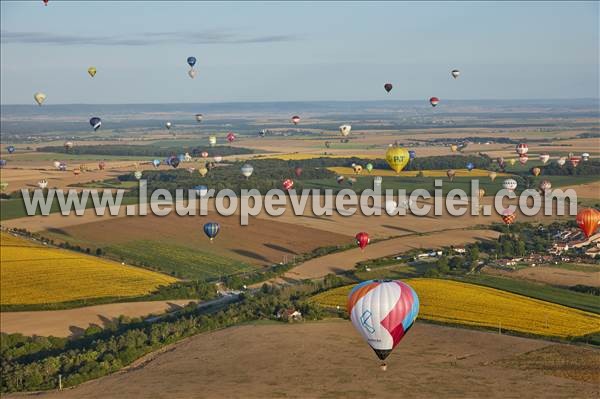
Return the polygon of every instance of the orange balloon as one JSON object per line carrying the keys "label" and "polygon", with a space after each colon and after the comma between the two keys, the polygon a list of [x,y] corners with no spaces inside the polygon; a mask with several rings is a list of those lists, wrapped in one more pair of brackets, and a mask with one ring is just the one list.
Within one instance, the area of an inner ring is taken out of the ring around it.
{"label": "orange balloon", "polygon": [[578,212],[576,219],[578,225],[584,233],[587,238],[593,235],[596,231],[600,222],[600,212],[595,209],[591,208],[585,208]]}

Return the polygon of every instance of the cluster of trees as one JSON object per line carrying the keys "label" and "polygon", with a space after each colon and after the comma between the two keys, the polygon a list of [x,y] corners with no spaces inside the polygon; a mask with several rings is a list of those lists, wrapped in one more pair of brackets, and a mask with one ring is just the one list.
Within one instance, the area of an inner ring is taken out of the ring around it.
{"label": "cluster of trees", "polygon": [[591,160],[580,162],[577,167],[573,167],[568,160],[565,165],[561,167],[555,162],[551,162],[544,166],[539,166],[542,170],[541,175],[544,176],[600,176],[600,161],[589,159]]}
{"label": "cluster of trees", "polygon": [[[209,314],[191,304],[182,311],[152,323],[135,319],[129,320],[123,319],[103,330],[98,327],[89,329],[83,337],[71,340],[56,338],[24,337],[19,334],[2,334],[0,389],[3,393],[19,391],[26,391],[52,389],[57,387],[58,376],[62,375],[63,386],[68,387],[117,371],[145,354],[189,336],[257,319],[274,319],[278,309],[293,308],[301,311],[305,319],[317,319],[321,317],[321,309],[305,300],[315,292],[314,287],[296,288],[283,291],[265,285],[262,290],[251,296],[242,297],[239,302]],[[335,282],[328,281],[328,286]]]}
{"label": "cluster of trees", "polygon": [[[239,147],[221,146],[209,147],[208,145],[204,146],[182,147],[161,147],[153,145],[126,145],[111,144],[102,146],[84,145],[78,145],[69,150],[69,154],[82,155],[121,156],[143,156],[164,158],[175,155],[188,153],[194,157],[199,157],[204,150],[212,156],[223,156],[243,154],[250,154],[254,152],[253,150]],[[44,147],[38,147],[37,151],[41,152],[60,153],[65,153],[64,146],[46,146]]]}

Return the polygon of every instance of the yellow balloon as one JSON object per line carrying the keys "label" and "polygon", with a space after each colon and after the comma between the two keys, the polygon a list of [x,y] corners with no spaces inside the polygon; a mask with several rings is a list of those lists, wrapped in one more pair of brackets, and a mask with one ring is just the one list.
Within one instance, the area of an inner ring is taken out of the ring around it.
{"label": "yellow balloon", "polygon": [[456,152],[458,150],[458,146],[455,144],[453,144],[450,146],[451,152]]}
{"label": "yellow balloon", "polygon": [[389,147],[386,153],[386,160],[389,165],[391,169],[398,173],[403,170],[408,163],[410,159],[408,149],[394,145]]}
{"label": "yellow balloon", "polygon": [[490,171],[488,175],[493,183],[497,176],[497,173],[493,171]]}
{"label": "yellow balloon", "polygon": [[198,173],[202,176],[200,177],[204,177],[208,172],[208,169],[204,166],[200,166],[202,167],[198,168]]}
{"label": "yellow balloon", "polygon": [[94,77],[96,73],[97,72],[95,67],[90,67],[89,69],[88,67],[88,72],[91,77]]}
{"label": "yellow balloon", "polygon": [[514,166],[516,162],[516,159],[512,158],[508,160],[510,161],[509,162],[511,166]]}

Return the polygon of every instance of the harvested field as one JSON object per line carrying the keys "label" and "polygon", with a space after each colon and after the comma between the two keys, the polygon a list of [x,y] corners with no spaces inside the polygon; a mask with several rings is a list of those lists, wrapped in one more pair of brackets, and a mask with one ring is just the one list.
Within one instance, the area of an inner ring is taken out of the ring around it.
{"label": "harvested field", "polygon": [[453,245],[461,245],[481,239],[496,239],[500,233],[489,230],[454,230],[427,234],[413,235],[372,243],[363,252],[358,248],[337,253],[327,255],[307,261],[284,274],[283,278],[298,280],[321,277],[331,273],[337,273],[353,269],[357,262],[395,255],[413,249],[433,249]]}
{"label": "harvested field", "polygon": [[6,312],[0,313],[0,331],[6,333],[20,333],[24,335],[31,335],[65,337],[74,337],[82,335],[85,329],[92,325],[103,327],[120,316],[135,317],[143,317],[149,315],[156,315],[178,309],[188,304],[191,300],[171,300],[169,301],[155,301],[119,303],[91,306],[74,309],[46,311]]}
{"label": "harvested field", "polygon": [[[598,395],[598,384],[548,375],[538,368],[522,368],[523,354],[545,348],[556,351],[565,362],[576,361],[570,346],[502,335],[417,323],[388,359],[388,372],[380,372],[375,355],[347,321],[328,321],[320,323],[248,325],[196,336],[175,345],[163,353],[150,355],[124,371],[60,392],[50,392],[30,395],[42,398],[186,398],[194,397],[213,398],[363,398],[367,397],[398,398],[398,393],[407,398],[468,397],[505,398],[509,397],[588,398]],[[592,362],[588,372],[593,372],[597,366],[597,350],[582,349]]]}

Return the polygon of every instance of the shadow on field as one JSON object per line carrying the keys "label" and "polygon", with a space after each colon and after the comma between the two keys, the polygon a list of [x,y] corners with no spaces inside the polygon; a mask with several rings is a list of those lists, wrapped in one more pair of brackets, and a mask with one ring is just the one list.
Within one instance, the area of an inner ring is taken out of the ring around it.
{"label": "shadow on field", "polygon": [[290,254],[297,255],[297,252],[294,251],[290,249],[275,244],[265,243],[264,246],[268,248],[283,252]]}
{"label": "shadow on field", "polygon": [[420,233],[417,231],[412,229],[408,229],[396,226],[390,225],[382,225],[382,227],[409,233],[415,234]]}
{"label": "shadow on field", "polygon": [[71,338],[76,338],[84,335],[85,329],[82,328],[77,326],[71,325],[73,326],[69,326],[69,330],[71,333],[70,339]]}
{"label": "shadow on field", "polygon": [[265,262],[269,262],[270,263],[271,261],[265,257],[257,253],[248,250],[240,249],[233,249],[232,251],[237,254],[243,256],[253,259]]}
{"label": "shadow on field", "polygon": [[71,234],[70,234],[66,231],[62,229],[56,228],[47,228],[47,231],[51,233],[62,235],[69,237],[71,237]]}

